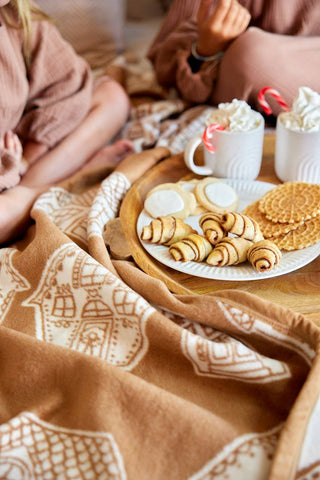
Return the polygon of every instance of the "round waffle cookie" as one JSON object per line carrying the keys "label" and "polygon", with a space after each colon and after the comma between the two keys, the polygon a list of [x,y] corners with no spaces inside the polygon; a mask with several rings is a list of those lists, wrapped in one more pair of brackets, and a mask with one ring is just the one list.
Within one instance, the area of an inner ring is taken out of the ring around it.
{"label": "round waffle cookie", "polygon": [[272,239],[275,244],[282,250],[290,251],[302,249],[313,245],[320,240],[320,216],[318,216],[308,220],[296,229]]}
{"label": "round waffle cookie", "polygon": [[299,227],[303,222],[303,221],[291,223],[276,223],[268,219],[264,213],[259,210],[259,204],[260,200],[259,200],[247,206],[245,210],[242,213],[252,218],[258,222],[259,226],[264,238],[277,237],[281,235],[285,234]]}
{"label": "round waffle cookie", "polygon": [[291,223],[300,222],[314,217],[320,213],[320,185],[296,181],[294,182],[286,182],[274,188],[266,193],[259,201],[259,210],[270,220],[274,222],[285,223]]}

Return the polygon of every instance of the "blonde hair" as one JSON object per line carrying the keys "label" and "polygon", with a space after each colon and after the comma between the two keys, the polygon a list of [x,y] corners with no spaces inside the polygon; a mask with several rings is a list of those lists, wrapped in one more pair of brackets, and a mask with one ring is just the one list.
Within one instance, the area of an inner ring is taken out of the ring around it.
{"label": "blonde hair", "polygon": [[[50,17],[43,12],[32,4],[31,0],[11,0],[7,6],[3,7],[5,20],[11,26],[15,28],[21,29],[23,32],[23,50],[27,64],[31,62],[32,34],[32,23],[34,19],[41,20],[46,20],[50,21]],[[13,18],[7,10],[8,8],[13,14]]]}

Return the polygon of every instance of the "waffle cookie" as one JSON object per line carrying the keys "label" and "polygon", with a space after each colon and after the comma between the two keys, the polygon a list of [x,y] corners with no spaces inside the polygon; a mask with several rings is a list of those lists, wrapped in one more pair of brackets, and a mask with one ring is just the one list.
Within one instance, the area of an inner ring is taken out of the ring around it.
{"label": "waffle cookie", "polygon": [[259,209],[270,221],[278,223],[292,223],[304,221],[312,218],[320,214],[320,185],[296,181],[294,182],[287,182],[275,187],[266,193],[259,201]]}
{"label": "waffle cookie", "polygon": [[259,210],[259,205],[260,199],[247,207],[242,213],[250,217],[256,221],[259,225],[264,238],[277,237],[285,234],[299,227],[303,222],[303,220],[292,223],[280,223],[274,222],[268,219],[264,213]]}
{"label": "waffle cookie", "polygon": [[320,241],[320,215],[305,222],[296,229],[284,234],[270,239],[282,250],[290,251],[302,249],[311,246]]}

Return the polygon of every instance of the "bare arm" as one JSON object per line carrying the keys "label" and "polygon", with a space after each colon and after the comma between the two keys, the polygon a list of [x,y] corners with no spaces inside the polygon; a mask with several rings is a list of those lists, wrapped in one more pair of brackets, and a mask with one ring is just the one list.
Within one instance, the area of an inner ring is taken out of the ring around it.
{"label": "bare arm", "polygon": [[167,17],[159,33],[155,39],[148,53],[150,59],[154,65],[158,80],[163,86],[175,86],[186,100],[196,103],[204,103],[211,97],[218,69],[219,59],[203,63],[197,71],[193,71],[189,62],[192,44],[196,40],[198,54],[204,56],[210,56],[226,48],[230,42],[245,30],[251,18],[249,12],[236,0],[176,0],[170,9]]}
{"label": "bare arm", "polygon": [[39,143],[34,141],[28,141],[24,146],[23,151],[23,155],[29,166],[33,164],[36,161],[48,151],[48,147],[44,144]]}
{"label": "bare arm", "polygon": [[40,152],[44,146],[31,144],[29,148],[33,156],[34,162],[21,180],[20,184],[24,186],[35,188],[53,185],[67,178],[79,170],[99,149],[113,138],[123,125],[128,117],[130,105],[128,97],[122,87],[116,82],[110,80],[101,83],[99,87],[94,91],[92,107],[89,113],[83,122],[70,134],[51,150],[48,151],[41,156],[35,159],[35,154]]}

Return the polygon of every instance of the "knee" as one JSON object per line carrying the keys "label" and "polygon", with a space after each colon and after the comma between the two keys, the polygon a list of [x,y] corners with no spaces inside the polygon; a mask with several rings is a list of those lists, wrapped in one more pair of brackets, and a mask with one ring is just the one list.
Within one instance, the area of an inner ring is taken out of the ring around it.
{"label": "knee", "polygon": [[230,46],[225,53],[222,63],[227,65],[228,71],[232,71],[235,80],[245,83],[252,81],[259,70],[259,77],[264,77],[264,71],[267,75],[267,78],[270,77],[270,72],[272,72],[272,58],[273,52],[272,48],[273,34],[264,31],[255,27],[250,27],[247,31],[238,37]]}
{"label": "knee", "polygon": [[113,109],[115,114],[119,112],[123,113],[124,117],[128,115],[130,108],[130,101],[129,97],[124,89],[121,84],[114,80],[109,78],[98,80],[98,84],[94,90],[93,95],[93,107],[96,107],[107,110]]}

